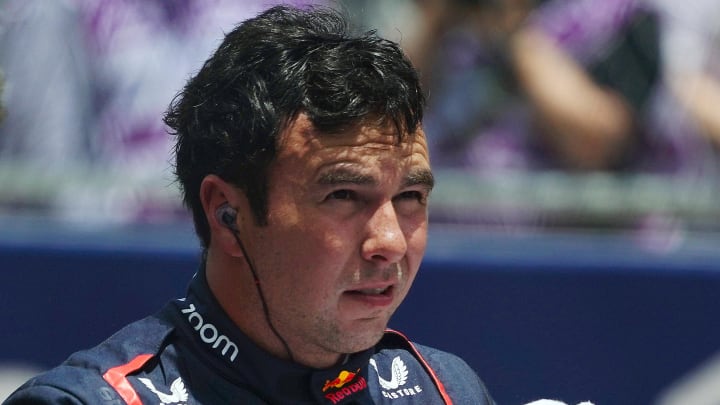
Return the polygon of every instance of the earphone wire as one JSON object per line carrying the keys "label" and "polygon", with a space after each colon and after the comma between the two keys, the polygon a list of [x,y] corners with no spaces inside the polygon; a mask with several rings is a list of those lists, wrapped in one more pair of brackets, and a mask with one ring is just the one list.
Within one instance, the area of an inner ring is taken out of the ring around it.
{"label": "earphone wire", "polygon": [[238,234],[237,230],[229,228],[242,252],[245,258],[253,277],[254,283],[258,292],[261,302],[264,314],[264,316],[269,327],[275,336],[279,339],[288,355],[291,362],[296,362],[287,342],[276,329],[271,319],[268,306],[263,292],[260,283],[255,267],[252,260],[248,254]]}

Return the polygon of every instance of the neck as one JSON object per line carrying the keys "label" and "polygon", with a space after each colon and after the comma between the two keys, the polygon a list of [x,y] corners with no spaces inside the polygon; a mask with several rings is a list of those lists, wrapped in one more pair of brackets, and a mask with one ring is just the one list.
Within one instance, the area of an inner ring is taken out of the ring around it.
{"label": "neck", "polygon": [[263,304],[250,268],[244,258],[239,258],[218,254],[210,248],[206,257],[206,275],[208,284],[212,293],[224,311],[240,330],[261,348],[274,356],[284,360],[291,361],[314,368],[326,368],[338,364],[346,356],[338,353],[329,353],[318,348],[309,348],[300,340],[290,333],[282,335],[287,341],[287,346],[270,325],[273,314],[272,304],[268,304],[270,320],[265,315]]}

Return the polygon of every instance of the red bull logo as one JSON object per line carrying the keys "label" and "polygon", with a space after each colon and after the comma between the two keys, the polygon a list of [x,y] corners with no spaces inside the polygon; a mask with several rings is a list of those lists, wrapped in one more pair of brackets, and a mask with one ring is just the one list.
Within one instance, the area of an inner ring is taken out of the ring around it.
{"label": "red bull logo", "polygon": [[358,375],[360,370],[358,368],[357,372],[352,372],[343,370],[339,373],[338,377],[331,380],[327,380],[322,390],[325,394],[325,398],[335,404],[352,395],[367,388],[367,382],[364,377]]}
{"label": "red bull logo", "polygon": [[357,374],[349,371],[344,370],[339,373],[339,376],[332,380],[327,380],[322,390],[324,393],[331,388],[339,389],[354,379]]}

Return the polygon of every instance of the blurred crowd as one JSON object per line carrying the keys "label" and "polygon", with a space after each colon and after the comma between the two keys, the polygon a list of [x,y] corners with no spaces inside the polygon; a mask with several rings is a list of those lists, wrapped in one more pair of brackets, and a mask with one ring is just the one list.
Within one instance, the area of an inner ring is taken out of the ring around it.
{"label": "blurred crowd", "polygon": [[427,125],[434,138],[435,164],[463,167],[473,171],[555,169],[574,172],[595,171],[642,171],[674,173],[715,169],[712,154],[720,143],[719,85],[720,73],[720,3],[709,0],[672,1],[668,0],[451,0],[420,0],[412,2],[413,16],[404,20],[421,27],[408,36],[400,29],[407,50],[419,67],[432,97]]}
{"label": "blurred crowd", "polygon": [[[720,138],[720,3],[715,0],[407,0],[358,0],[341,2],[296,1],[292,4],[328,4],[343,7],[360,26],[378,29],[382,35],[400,43],[419,70],[430,98],[425,125],[431,144],[431,153],[435,169],[455,169],[478,176],[557,171],[568,173],[648,173],[718,183]],[[106,171],[137,183],[151,180],[164,187],[172,188],[171,141],[160,118],[173,96],[216,46],[224,31],[268,5],[269,1],[197,0],[174,1],[152,0],[0,0],[0,65],[5,81],[3,96],[5,118],[0,131],[0,161],[20,161],[59,174],[75,166]],[[51,206],[62,215],[105,218],[107,211],[124,213],[121,220],[140,220],[176,210],[142,193],[95,188],[80,186],[58,196]]]}
{"label": "blurred crowd", "polygon": [[[163,114],[173,98],[219,44],[224,34],[241,21],[257,14],[269,4],[267,0],[186,0],[180,1],[148,0],[0,0],[0,68],[6,78],[3,99],[7,115],[0,129],[0,163],[13,162],[2,167],[15,176],[5,182],[35,182],[55,189],[50,194],[31,187],[10,187],[24,192],[19,199],[5,196],[6,206],[22,211],[28,206],[52,216],[87,223],[165,221],[187,216],[179,203],[173,181],[171,155],[172,141],[162,121]],[[284,3],[302,5],[312,2],[297,0]],[[18,174],[9,169],[22,166]]]}

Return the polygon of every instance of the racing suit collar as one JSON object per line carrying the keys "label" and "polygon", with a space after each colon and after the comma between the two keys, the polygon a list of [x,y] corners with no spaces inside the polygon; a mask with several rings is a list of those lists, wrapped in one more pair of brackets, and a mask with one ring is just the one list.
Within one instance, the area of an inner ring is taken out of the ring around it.
{"label": "racing suit collar", "polygon": [[371,404],[372,400],[367,387],[368,368],[369,360],[374,352],[374,348],[350,355],[343,364],[326,369],[315,369],[278,358],[256,345],[233,323],[212,294],[207,283],[204,266],[202,266],[191,282],[187,297],[176,302],[182,331],[193,343],[193,349],[222,376],[231,382],[250,390],[267,401],[273,403],[314,403],[338,405],[348,403]]}

